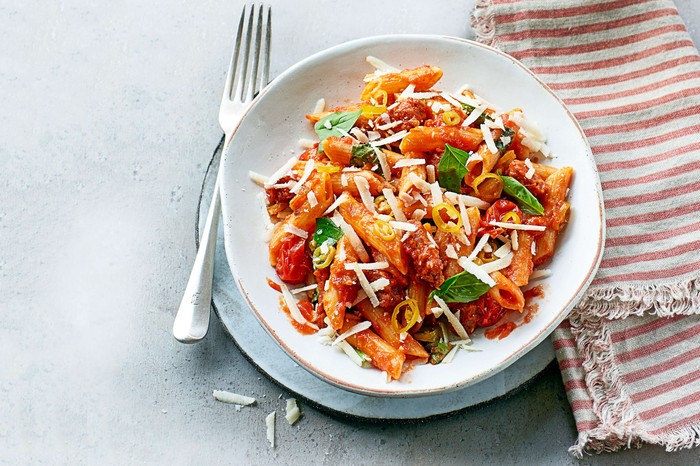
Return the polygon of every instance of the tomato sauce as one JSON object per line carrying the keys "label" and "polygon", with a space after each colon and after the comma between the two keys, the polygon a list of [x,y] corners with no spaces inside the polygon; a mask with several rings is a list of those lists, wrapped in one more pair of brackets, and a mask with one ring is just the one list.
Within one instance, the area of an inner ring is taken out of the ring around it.
{"label": "tomato sauce", "polygon": [[505,322],[497,326],[491,327],[485,330],[484,335],[489,339],[502,339],[508,336],[515,329],[532,321],[538,311],[538,304],[531,301],[535,299],[544,297],[544,293],[541,285],[538,285],[525,291],[524,294],[526,304],[523,312],[521,321],[518,323],[511,321]]}

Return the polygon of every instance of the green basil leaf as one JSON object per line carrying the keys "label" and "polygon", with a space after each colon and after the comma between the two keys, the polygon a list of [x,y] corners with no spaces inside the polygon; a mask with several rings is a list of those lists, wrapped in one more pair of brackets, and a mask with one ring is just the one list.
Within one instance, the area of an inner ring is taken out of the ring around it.
{"label": "green basil leaf", "polygon": [[349,161],[350,165],[357,167],[361,167],[368,163],[373,164],[378,162],[377,156],[375,151],[373,147],[369,144],[357,144],[352,146],[350,162]]}
{"label": "green basil leaf", "polygon": [[322,152],[322,143],[327,137],[334,136],[341,137],[344,135],[338,130],[340,129],[346,132],[350,131],[362,112],[360,109],[355,112],[337,112],[328,115],[319,120],[314,126],[314,129],[320,139],[319,146],[319,152]]}
{"label": "green basil leaf", "polygon": [[462,150],[453,147],[445,143],[445,150],[438,164],[438,181],[440,186],[447,190],[460,193],[462,180],[468,172],[466,165],[469,154]]}
{"label": "green basil leaf", "polygon": [[466,271],[460,273],[451,277],[444,281],[440,288],[432,291],[429,296],[429,299],[438,296],[446,302],[468,303],[474,301],[487,292],[491,287],[477,278],[477,277]]}
{"label": "green basil leaf", "polygon": [[544,208],[533,194],[524,186],[513,177],[501,175],[504,184],[503,191],[509,196],[513,198],[522,211],[534,215],[544,215]]}
{"label": "green basil leaf", "polygon": [[[516,133],[510,128],[505,126],[505,130],[502,133],[500,137],[495,141],[495,145],[498,150],[502,155],[509,148],[512,143],[512,136]],[[506,145],[501,139],[505,137],[510,139]]]}
{"label": "green basil leaf", "polygon": [[319,246],[326,242],[328,242],[331,246],[337,243],[343,235],[342,230],[338,227],[335,224],[331,219],[325,218],[316,218],[316,227],[313,238],[317,245]]}

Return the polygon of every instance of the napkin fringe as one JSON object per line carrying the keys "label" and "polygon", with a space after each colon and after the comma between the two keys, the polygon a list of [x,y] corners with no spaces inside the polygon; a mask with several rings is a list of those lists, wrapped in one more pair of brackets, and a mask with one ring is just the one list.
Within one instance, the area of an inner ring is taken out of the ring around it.
{"label": "napkin fringe", "polygon": [[475,34],[476,41],[492,47],[498,48],[498,39],[495,33],[495,25],[496,25],[493,8],[491,0],[476,0],[473,12],[470,18],[470,25]]}
{"label": "napkin fringe", "polygon": [[700,277],[675,283],[622,286],[589,289],[583,299],[575,307],[597,316],[612,319],[622,319],[630,316],[655,315],[662,317],[669,317],[679,315],[690,315],[700,313]]}
{"label": "napkin fringe", "polygon": [[578,350],[583,360],[582,366],[586,372],[585,382],[592,401],[592,409],[598,420],[598,426],[579,433],[576,443],[569,448],[569,453],[580,460],[586,454],[617,451],[623,448],[639,448],[644,442],[664,446],[668,452],[700,446],[700,422],[658,434],[649,434],[633,407],[633,403],[625,390],[625,384],[614,361],[613,344],[608,327],[600,322],[606,317],[585,315],[576,310],[569,317],[572,335],[576,338]]}

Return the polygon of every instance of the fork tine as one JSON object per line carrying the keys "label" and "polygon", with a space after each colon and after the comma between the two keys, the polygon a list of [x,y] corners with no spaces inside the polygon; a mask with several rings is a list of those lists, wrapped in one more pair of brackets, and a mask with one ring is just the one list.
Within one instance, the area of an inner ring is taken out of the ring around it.
{"label": "fork tine", "polygon": [[246,87],[245,100],[247,101],[252,100],[255,94],[258,90],[257,88],[258,68],[260,56],[263,16],[263,5],[261,4],[258,10],[254,40],[254,48],[253,61],[250,69],[251,75],[246,77]]}
{"label": "fork tine", "polygon": [[236,83],[234,94],[232,95],[232,99],[236,99],[243,100],[246,82],[245,75],[246,77],[250,54],[254,9],[254,5],[251,4],[249,9],[245,6],[243,10],[248,10],[247,19],[246,37],[243,43],[243,53],[242,58],[241,71],[234,76]]}
{"label": "fork tine", "polygon": [[243,31],[246,9],[242,10],[237,31],[235,43],[228,69],[225,83],[224,94],[224,98],[230,100],[232,97],[232,87],[235,76],[238,70],[238,61],[240,53],[240,49],[242,38],[242,31]]}
{"label": "fork tine", "polygon": [[271,40],[271,6],[268,5],[267,12],[267,19],[265,39],[265,43],[263,51],[263,66],[261,76],[261,80],[259,84],[259,89],[262,89],[269,81],[270,48]]}

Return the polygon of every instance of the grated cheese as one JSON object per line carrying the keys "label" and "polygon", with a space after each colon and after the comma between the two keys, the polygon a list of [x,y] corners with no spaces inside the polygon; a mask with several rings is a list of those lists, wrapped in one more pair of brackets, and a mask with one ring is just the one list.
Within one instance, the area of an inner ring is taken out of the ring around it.
{"label": "grated cheese", "polygon": [[347,175],[343,173],[341,175],[341,184],[343,187],[347,187],[348,185]]}
{"label": "grated cheese", "polygon": [[406,206],[410,206],[418,200],[415,199],[410,195],[406,192],[400,192],[399,194],[399,198]]}
{"label": "grated cheese", "polygon": [[386,288],[390,283],[390,281],[386,278],[382,277],[370,283],[370,285],[374,291],[380,291]]}
{"label": "grated cheese", "polygon": [[461,257],[458,261],[459,265],[464,269],[486,284],[492,287],[496,285],[496,282],[488,274],[466,257]]}
{"label": "grated cheese", "polygon": [[524,161],[525,165],[528,167],[528,171],[526,172],[525,177],[530,180],[535,173],[535,169],[530,159],[527,157]]}
{"label": "grated cheese", "polygon": [[455,315],[449,308],[445,302],[438,296],[432,297],[439,306],[447,318],[449,322],[457,334],[462,338],[468,340],[469,338],[468,334],[457,317]]}
{"label": "grated cheese", "polygon": [[345,340],[346,338],[364,330],[368,329],[372,324],[368,321],[363,321],[356,324],[351,327],[336,338],[332,346],[334,346]]}
{"label": "grated cheese", "polygon": [[426,165],[426,168],[427,180],[429,183],[433,183],[436,181],[436,177],[435,166],[433,165]]}
{"label": "grated cheese", "polygon": [[509,252],[503,257],[491,262],[486,263],[479,267],[483,272],[488,273],[494,272],[502,269],[507,267],[511,264],[513,257],[513,253]]}
{"label": "grated cheese", "polygon": [[361,198],[363,204],[371,213],[375,214],[377,213],[375,208],[373,196],[371,194],[368,181],[364,177],[360,176],[354,176],[353,180],[357,188]]}
{"label": "grated cheese", "polygon": [[441,187],[440,187],[438,182],[435,182],[431,184],[430,183],[432,203],[433,207],[434,207],[443,202],[443,197]]}
{"label": "grated cheese", "polygon": [[508,229],[516,230],[533,231],[545,231],[547,227],[538,225],[518,224],[513,223],[501,222],[492,221],[488,224],[491,225],[496,226]]}
{"label": "grated cheese", "polygon": [[285,417],[288,423],[292,426],[300,417],[300,411],[295,398],[291,398],[286,400]]}
{"label": "grated cheese", "polygon": [[356,263],[349,263],[345,264],[345,270],[354,270],[355,266],[362,270],[380,270],[389,268],[389,263],[385,261],[381,262],[377,262],[363,263],[360,264]]}
{"label": "grated cheese", "polygon": [[381,191],[385,197],[390,208],[395,218],[399,221],[404,222],[407,220],[404,213],[400,207],[398,201],[393,192],[390,188],[385,188]]}
{"label": "grated cheese", "polygon": [[509,118],[516,123],[522,130],[524,130],[532,136],[532,138],[538,141],[543,142],[546,140],[543,134],[540,130],[536,123],[530,120],[526,119],[523,113],[519,112],[514,112]]}
{"label": "grated cheese", "polygon": [[372,145],[372,147],[376,155],[382,170],[382,173],[387,181],[391,181],[391,170],[388,163],[387,158],[383,151]]}
{"label": "grated cheese", "polygon": [[391,129],[398,126],[402,124],[403,122],[402,120],[398,120],[382,125],[378,125],[377,124],[376,129],[384,131]]}
{"label": "grated cheese", "polygon": [[487,210],[490,204],[476,197],[462,194],[458,194],[453,192],[447,191],[445,195],[452,204],[458,203],[458,199],[462,200],[466,207],[476,207],[482,210]]}
{"label": "grated cheese", "polygon": [[353,248],[363,262],[369,262],[369,256],[366,250],[363,245],[361,240],[351,225],[348,224],[338,212],[334,212],[333,220],[336,222],[350,242]]}
{"label": "grated cheese", "polygon": [[325,109],[326,103],[324,98],[320,98],[316,102],[312,113],[319,113],[324,111]]}
{"label": "grated cheese", "polygon": [[466,127],[470,126],[473,123],[482,115],[485,109],[485,107],[481,106],[475,106],[474,110],[469,114],[467,118],[463,121],[461,126]]}
{"label": "grated cheese", "polygon": [[445,249],[445,255],[449,258],[457,260],[459,257],[453,245],[452,244],[448,244],[448,245]]}
{"label": "grated cheese", "polygon": [[445,356],[442,360],[440,364],[450,364],[453,360],[457,352],[459,351],[460,347],[459,345],[455,345]]}
{"label": "grated cheese", "polygon": [[409,237],[410,236],[410,232],[406,232],[402,237],[400,240],[402,242],[406,241]]}
{"label": "grated cheese", "polygon": [[374,141],[380,139],[381,135],[379,132],[375,131],[369,131],[367,132],[368,140],[370,141]]}
{"label": "grated cheese", "polygon": [[318,330],[318,326],[315,324],[306,320],[301,313],[299,309],[296,301],[286,285],[287,284],[282,283],[279,285],[282,292],[283,298],[288,308],[293,319],[300,324],[309,326]]}
{"label": "grated cheese", "polygon": [[427,206],[428,204],[426,200],[420,193],[416,193],[413,197],[415,201],[420,202],[423,206]]}
{"label": "grated cheese", "polygon": [[309,191],[307,194],[307,199],[309,203],[310,207],[314,207],[319,204],[318,203],[317,197],[313,191]]}
{"label": "grated cheese", "polygon": [[493,254],[500,258],[504,257],[506,255],[511,252],[511,247],[510,243],[505,243],[499,248]]}
{"label": "grated cheese", "polygon": [[359,303],[364,300],[368,298],[367,294],[365,293],[363,289],[358,290],[358,291],[356,299],[353,302],[351,306],[352,307],[356,306]]}
{"label": "grated cheese", "polygon": [[350,265],[355,265],[352,269],[356,274],[358,278],[360,284],[370,300],[370,303],[375,307],[379,307],[379,301],[366,276],[362,270],[357,263],[351,263]]}
{"label": "grated cheese", "polygon": [[413,84],[409,84],[402,92],[402,93],[398,96],[397,101],[408,99],[407,98],[412,95],[415,89],[415,85]]}
{"label": "grated cheese", "polygon": [[408,176],[409,181],[422,192],[426,193],[431,191],[431,185],[421,178],[415,173],[411,172]]}
{"label": "grated cheese", "polygon": [[352,346],[345,341],[340,341],[337,345],[354,363],[361,367],[363,363],[362,359],[355,350]]}
{"label": "grated cheese", "polygon": [[413,212],[412,217],[413,220],[418,220],[418,221],[422,220],[425,216],[427,212],[425,210],[421,209],[417,209]]}
{"label": "grated cheese", "polygon": [[274,184],[280,179],[289,173],[294,166],[298,161],[297,157],[293,157],[286,162],[286,163],[270,176],[265,184],[266,189],[267,188]]}
{"label": "grated cheese", "polygon": [[534,257],[536,254],[536,243],[533,241],[531,244],[531,252]]}
{"label": "grated cheese", "polygon": [[327,215],[334,211],[343,201],[342,196],[336,199],[326,210],[323,214],[323,216]]}
{"label": "grated cheese", "polygon": [[317,141],[305,138],[300,138],[298,141],[299,146],[304,149],[309,149],[313,148]]}
{"label": "grated cheese", "polygon": [[530,280],[534,280],[546,278],[552,275],[552,273],[550,269],[537,269],[539,270],[534,270],[530,277]]}
{"label": "grated cheese", "polygon": [[413,158],[405,158],[396,162],[393,167],[394,169],[399,168],[407,167],[410,166],[425,165],[426,162],[425,159]]}
{"label": "grated cheese", "polygon": [[262,187],[264,187],[268,180],[268,177],[253,171],[249,171],[248,173],[251,180],[252,181],[258,185]]}
{"label": "grated cheese", "polygon": [[368,143],[369,141],[368,136],[358,128],[357,127],[353,127],[350,132],[359,142],[364,143]]}
{"label": "grated cheese", "polygon": [[308,237],[308,232],[295,226],[292,224],[284,224],[284,231],[300,237],[300,238],[307,239]]}
{"label": "grated cheese", "polygon": [[480,124],[480,128],[482,132],[484,140],[490,152],[494,154],[498,153],[498,149],[495,144],[491,131],[486,124]]}
{"label": "grated cheese", "polygon": [[266,435],[268,442],[269,440],[272,449],[275,445],[275,422],[276,412],[274,411],[269,414],[265,417],[266,429]]}
{"label": "grated cheese", "polygon": [[511,233],[511,248],[513,251],[517,251],[519,247],[519,242],[518,235],[517,231],[513,230]]}
{"label": "grated cheese", "polygon": [[408,232],[412,232],[417,230],[417,227],[413,224],[408,222],[390,221],[389,220],[389,225],[398,230],[406,231]]}
{"label": "grated cheese", "polygon": [[213,397],[218,401],[227,403],[234,404],[241,406],[246,406],[253,405],[256,401],[256,399],[251,397],[246,396],[226,391],[218,390],[213,390]]}
{"label": "grated cheese", "polygon": [[435,307],[431,308],[431,311],[435,317],[435,318],[439,318],[443,314],[443,310],[438,306],[439,307]]}
{"label": "grated cheese", "polygon": [[[291,294],[296,294],[304,292],[313,290],[318,288],[318,284],[312,284],[307,286],[294,289],[290,289]],[[326,244],[325,242],[324,245]]]}
{"label": "grated cheese", "polygon": [[460,214],[462,218],[463,222],[463,227],[465,235],[469,236],[472,232],[471,225],[469,221],[469,217],[466,208],[463,198],[461,196],[457,198],[457,200]]}
{"label": "grated cheese", "polygon": [[306,162],[302,176],[299,180],[289,191],[295,194],[298,193],[301,188],[302,188],[304,183],[306,182],[313,171],[315,167],[315,162],[311,158]]}
{"label": "grated cheese", "polygon": [[380,140],[369,143],[374,147],[377,147],[389,144],[400,140],[404,138],[409,132],[403,129],[402,131]]}
{"label": "grated cheese", "polygon": [[460,108],[461,108],[461,104],[453,97],[450,94],[446,92],[442,92],[438,95],[455,107]]}
{"label": "grated cheese", "polygon": [[366,59],[367,63],[379,70],[385,72],[399,72],[400,70],[388,64],[382,60],[376,57],[372,56],[367,56]]}
{"label": "grated cheese", "polygon": [[487,234],[481,236],[480,240],[479,240],[469,256],[468,257],[468,261],[472,261],[484,247],[489,239],[489,235]]}

